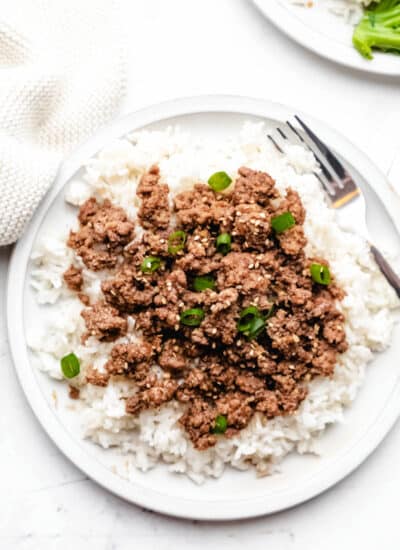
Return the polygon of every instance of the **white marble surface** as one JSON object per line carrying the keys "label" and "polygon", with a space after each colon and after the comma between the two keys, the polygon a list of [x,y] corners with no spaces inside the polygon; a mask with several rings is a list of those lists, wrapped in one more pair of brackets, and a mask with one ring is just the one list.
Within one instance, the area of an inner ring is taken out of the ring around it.
{"label": "white marble surface", "polygon": [[[61,455],[42,430],[33,416],[18,384],[8,350],[4,313],[5,288],[9,249],[0,251],[0,364],[2,371],[0,387],[0,549],[121,550],[136,548],[143,550],[192,548],[240,549],[245,544],[253,549],[304,550],[320,548],[325,550],[352,549],[374,550],[379,547],[390,550],[399,548],[400,541],[398,499],[400,492],[400,425],[396,426],[378,450],[352,475],[327,493],[299,507],[270,517],[244,522],[211,524],[177,520],[160,516],[128,504],[97,487]],[[129,45],[129,69],[130,85],[123,111],[127,112],[161,100],[203,93],[227,93],[258,96],[293,105],[322,119],[341,131],[369,155],[400,189],[400,157],[398,131],[400,126],[399,81],[361,75],[328,63],[294,45],[267,23],[247,0],[121,0]]]}

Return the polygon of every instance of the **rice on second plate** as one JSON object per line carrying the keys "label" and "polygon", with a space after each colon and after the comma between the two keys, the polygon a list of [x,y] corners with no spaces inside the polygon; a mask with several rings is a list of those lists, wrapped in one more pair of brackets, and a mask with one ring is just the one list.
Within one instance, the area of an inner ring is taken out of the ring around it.
{"label": "rice on second plate", "polygon": [[381,0],[289,0],[289,3],[294,5],[303,6],[309,8],[316,6],[323,6],[335,14],[341,16],[345,17],[345,19],[353,21],[353,16],[355,22],[362,13],[362,8],[366,7],[374,2],[378,2]]}
{"label": "rice on second plate", "polygon": [[[340,356],[333,379],[316,379],[310,384],[308,396],[294,415],[266,420],[257,412],[247,428],[231,439],[221,438],[217,445],[205,451],[196,451],[177,422],[183,410],[179,403],[169,403],[156,410],[143,411],[139,417],[127,416],[122,398],[129,392],[130,383],[113,381],[105,388],[82,384],[80,403],[84,436],[105,448],[112,447],[127,456],[128,469],[118,473],[127,477],[136,468],[146,471],[161,461],[169,464],[171,471],[184,473],[198,483],[209,477],[219,477],[227,464],[242,470],[255,466],[260,475],[270,473],[291,450],[303,453],[315,451],[315,442],[327,425],[341,420],[344,407],[351,404],[363,380],[366,366],[374,353],[389,346],[398,300],[370,257],[368,246],[361,237],[344,231],[336,224],[334,212],[327,205],[318,181],[312,173],[316,168],[313,156],[299,146],[289,146],[284,155],[279,154],[265,138],[266,130],[263,123],[246,123],[239,134],[229,139],[196,139],[174,127],[164,131],[141,131],[114,143],[101,152],[86,165],[83,178],[70,183],[66,192],[66,201],[77,206],[93,195],[101,200],[107,198],[124,208],[132,219],[136,219],[137,207],[136,187],[141,176],[154,164],[158,164],[162,175],[173,194],[189,188],[197,181],[206,181],[211,173],[222,169],[235,178],[237,168],[242,165],[268,172],[276,179],[280,191],[290,186],[299,192],[307,213],[304,229],[308,238],[307,255],[324,256],[330,263],[340,286],[348,293],[339,306],[346,317],[346,333],[350,349]],[[51,304],[47,326],[38,327],[27,336],[38,367],[52,377],[61,379],[60,358],[72,351],[81,359],[81,382],[89,365],[101,369],[114,343],[101,343],[89,337],[84,346],[79,339],[85,329],[80,313],[83,305],[64,285],[62,275],[70,265],[73,252],[66,245],[67,234],[42,238],[32,255],[31,283],[36,291],[38,303]],[[82,263],[86,294],[94,301],[100,294],[101,274],[90,272]],[[131,319],[128,338],[135,338],[134,323]]]}

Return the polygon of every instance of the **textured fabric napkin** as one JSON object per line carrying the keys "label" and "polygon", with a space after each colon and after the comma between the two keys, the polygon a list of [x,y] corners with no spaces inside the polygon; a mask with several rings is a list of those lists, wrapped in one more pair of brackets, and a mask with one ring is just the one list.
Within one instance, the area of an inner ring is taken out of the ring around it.
{"label": "textured fabric napkin", "polygon": [[61,160],[75,145],[111,119],[117,109],[124,94],[126,83],[123,35],[117,0],[9,0],[1,3],[0,18],[0,245],[10,244],[19,237],[43,196],[53,181]]}

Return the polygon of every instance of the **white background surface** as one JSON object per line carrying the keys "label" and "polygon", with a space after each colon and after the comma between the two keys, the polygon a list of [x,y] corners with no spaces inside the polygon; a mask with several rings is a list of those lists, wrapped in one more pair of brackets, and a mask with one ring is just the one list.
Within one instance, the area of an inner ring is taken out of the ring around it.
{"label": "white background surface", "polygon": [[[16,379],[7,345],[4,314],[0,313],[0,364],[2,371],[0,387],[0,549],[120,550],[131,549],[150,550],[214,548],[220,550],[242,548],[244,544],[252,549],[303,550],[398,549],[400,541],[398,496],[400,492],[400,425],[396,427],[374,455],[349,478],[325,494],[302,506],[271,517],[235,523],[204,524],[162,517],[123,502],[93,484],[65,459],[48,439],[32,415]],[[177,97],[205,93],[222,93],[258,96],[293,105],[324,120],[340,131],[370,155],[400,190],[400,156],[398,130],[400,126],[399,81],[366,76],[333,65],[296,46],[267,23],[247,0],[123,0],[124,24],[128,33],[129,90],[123,109],[125,113],[156,102]],[[0,251],[0,311],[4,311],[5,282],[9,249]]]}

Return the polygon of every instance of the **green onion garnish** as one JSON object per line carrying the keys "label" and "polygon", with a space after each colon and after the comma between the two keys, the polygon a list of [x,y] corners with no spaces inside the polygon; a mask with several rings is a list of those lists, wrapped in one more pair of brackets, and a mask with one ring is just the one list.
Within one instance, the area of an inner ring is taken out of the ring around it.
{"label": "green onion garnish", "polygon": [[169,235],[168,242],[168,253],[176,255],[179,251],[183,250],[186,242],[186,234],[183,230],[178,230]]}
{"label": "green onion garnish", "polygon": [[216,192],[218,192],[222,191],[227,188],[231,184],[232,180],[228,175],[226,172],[220,171],[222,172],[217,172],[212,175],[209,179],[208,181],[208,185]]}
{"label": "green onion garnish", "polygon": [[247,338],[252,339],[257,338],[265,328],[265,319],[259,311],[256,306],[249,306],[242,311],[237,325],[238,331],[244,334]]}
{"label": "green onion garnish", "polygon": [[195,291],[200,292],[205,290],[208,289],[214,290],[215,288],[215,282],[214,278],[210,275],[204,275],[206,276],[201,276],[195,277],[193,284],[193,287]]}
{"label": "green onion garnish", "polygon": [[217,237],[216,242],[216,247],[218,252],[224,255],[228,254],[230,252],[231,248],[231,242],[232,240],[230,234],[226,233],[222,233]]}
{"label": "green onion garnish", "polygon": [[279,234],[294,226],[296,222],[293,216],[290,212],[286,212],[282,214],[271,219],[271,225],[277,234]]}
{"label": "green onion garnish", "polygon": [[331,281],[331,276],[329,268],[325,265],[314,263],[310,265],[310,270],[312,278],[315,282],[324,285],[329,285]]}
{"label": "green onion garnish", "polygon": [[199,308],[192,308],[194,309],[189,309],[181,313],[180,318],[181,323],[187,326],[196,327],[200,325],[204,318],[205,314],[203,310]]}
{"label": "green onion garnish", "polygon": [[65,377],[69,379],[73,378],[80,373],[80,361],[74,353],[70,353],[62,358],[60,362],[61,364],[61,369]]}
{"label": "green onion garnish", "polygon": [[272,304],[272,305],[268,311],[266,315],[264,315],[264,319],[265,321],[272,317],[275,311],[275,304]]}
{"label": "green onion garnish", "polygon": [[215,434],[223,434],[226,432],[228,424],[227,417],[223,415],[218,415],[215,420],[214,426],[211,431]]}
{"label": "green onion garnish", "polygon": [[161,261],[160,258],[153,256],[149,256],[144,258],[142,263],[141,266],[141,271],[144,273],[152,273],[159,269],[161,265]]}

